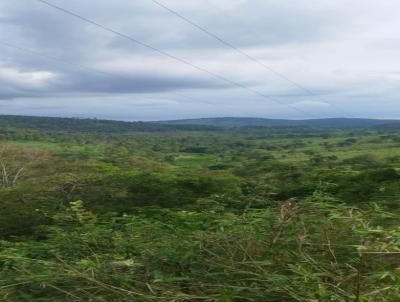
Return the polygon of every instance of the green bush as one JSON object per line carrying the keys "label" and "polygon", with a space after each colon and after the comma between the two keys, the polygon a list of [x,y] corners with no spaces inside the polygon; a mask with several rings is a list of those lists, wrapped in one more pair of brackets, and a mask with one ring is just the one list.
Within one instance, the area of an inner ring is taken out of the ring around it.
{"label": "green bush", "polygon": [[47,241],[28,241],[21,243],[0,242],[0,278],[1,282],[0,299],[11,301],[189,301],[356,301],[374,302],[396,301],[400,294],[399,256],[398,258],[400,234],[397,227],[390,224],[396,217],[377,208],[362,210],[342,205],[333,205],[330,200],[322,196],[316,195],[311,199],[297,203],[284,202],[263,210],[250,210],[241,214],[225,213],[210,208],[201,212],[175,211],[164,209],[143,210],[135,215],[111,218],[98,217],[84,210],[81,202],[73,203],[70,208],[54,217],[57,224],[47,229]]}

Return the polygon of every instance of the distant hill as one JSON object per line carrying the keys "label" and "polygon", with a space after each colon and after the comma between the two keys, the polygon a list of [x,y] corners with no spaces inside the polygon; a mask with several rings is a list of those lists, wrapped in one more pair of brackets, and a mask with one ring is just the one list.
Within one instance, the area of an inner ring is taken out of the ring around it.
{"label": "distant hill", "polygon": [[221,128],[215,126],[183,124],[182,125],[168,124],[163,124],[152,122],[130,122],[107,120],[70,118],[48,117],[25,116],[7,115],[0,115],[0,128],[11,128],[30,129],[50,131],[67,131],[90,132],[110,133],[133,132],[152,132],[175,131],[194,131],[198,130],[207,131],[217,130]]}
{"label": "distant hill", "polygon": [[129,122],[109,120],[88,119],[28,116],[0,115],[0,128],[9,128],[32,129],[50,131],[67,131],[90,132],[108,133],[141,132],[190,131],[214,131],[229,128],[268,127],[301,127],[324,128],[362,128],[377,127],[388,130],[400,130],[400,120],[386,120],[364,119],[342,118],[319,119],[307,120],[295,120],[252,118],[234,118],[230,117],[214,118],[189,119],[168,121],[148,122]]}
{"label": "distant hill", "polygon": [[369,119],[347,118],[332,118],[320,119],[298,120],[273,119],[259,118],[246,118],[224,117],[219,118],[211,118],[189,119],[165,121],[161,121],[161,123],[171,125],[198,125],[222,127],[285,127],[300,126],[320,128],[365,128],[377,126],[385,126],[389,125],[400,126],[400,120],[389,120]]}

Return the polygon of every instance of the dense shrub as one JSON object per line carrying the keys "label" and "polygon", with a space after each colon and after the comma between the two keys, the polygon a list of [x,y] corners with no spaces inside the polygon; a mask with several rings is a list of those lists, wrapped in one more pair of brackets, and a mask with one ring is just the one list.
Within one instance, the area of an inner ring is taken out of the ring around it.
{"label": "dense shrub", "polygon": [[132,216],[102,218],[85,211],[79,201],[55,217],[57,224],[46,231],[48,240],[40,242],[8,243],[3,241],[0,245],[0,279],[2,283],[0,297],[9,301],[177,301],[395,301],[400,294],[398,265],[400,261],[397,256],[399,235],[397,227],[389,227],[393,216],[374,207],[363,211],[343,205],[332,205],[330,201],[317,195],[311,199],[297,204],[286,202],[264,210],[249,210],[239,215],[210,208],[201,212],[161,210],[142,211]]}

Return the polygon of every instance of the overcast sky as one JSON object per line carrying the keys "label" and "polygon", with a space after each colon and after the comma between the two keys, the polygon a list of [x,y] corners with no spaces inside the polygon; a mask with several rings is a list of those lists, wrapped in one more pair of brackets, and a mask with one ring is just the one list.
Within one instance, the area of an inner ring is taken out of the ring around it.
{"label": "overcast sky", "polygon": [[[148,0],[52,0],[48,1],[155,47],[229,80],[224,81],[148,49],[49,7],[36,0],[0,0],[0,114],[14,114],[77,117],[91,117],[127,120],[154,120],[205,117],[238,116],[278,118],[349,117],[400,118],[400,2],[396,0],[175,0],[157,0],[227,41],[288,79],[280,77],[185,22]],[[247,90],[234,85],[232,81],[248,88]]]}

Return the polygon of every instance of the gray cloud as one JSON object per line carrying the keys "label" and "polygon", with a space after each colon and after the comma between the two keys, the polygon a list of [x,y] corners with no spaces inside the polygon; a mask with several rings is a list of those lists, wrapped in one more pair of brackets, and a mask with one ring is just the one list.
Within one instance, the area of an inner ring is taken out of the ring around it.
{"label": "gray cloud", "polygon": [[[147,0],[130,1],[126,0],[69,1],[49,0],[53,3],[67,8],[230,79],[244,84],[289,105],[283,106],[217,79],[135,44],[54,10],[34,0],[0,1],[0,100],[2,113],[68,116],[91,116],[126,119],[156,119],[203,116],[254,116],[304,118],[299,112],[293,112],[292,105],[318,116],[334,116],[343,115],[333,108],[339,107],[353,115],[369,117],[392,117],[398,111],[399,83],[397,73],[400,69],[397,57],[399,41],[397,32],[400,22],[396,14],[400,6],[396,0],[388,0],[382,3],[371,0],[339,0],[335,1],[287,0],[207,0],[201,1],[159,0],[224,38],[280,73],[315,92],[313,97],[250,61]],[[85,66],[83,68],[51,60],[2,45],[2,41],[35,51],[43,55]],[[83,103],[99,104],[94,112]],[[378,100],[386,106],[376,106]]]}

